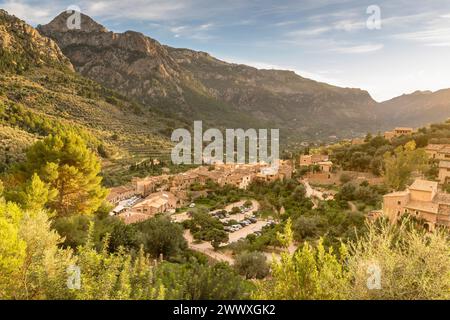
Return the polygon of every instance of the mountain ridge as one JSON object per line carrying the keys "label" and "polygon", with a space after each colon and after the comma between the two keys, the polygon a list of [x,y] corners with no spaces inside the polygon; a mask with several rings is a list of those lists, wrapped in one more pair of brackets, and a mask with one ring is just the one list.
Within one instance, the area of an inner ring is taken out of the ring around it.
{"label": "mountain ridge", "polygon": [[260,69],[242,64],[230,63],[216,58],[207,52],[164,45],[140,32],[130,31],[116,34],[82,13],[82,30],[69,30],[66,24],[69,14],[63,12],[48,24],[37,26],[38,33],[53,40],[59,49],[78,73],[141,104],[150,111],[162,114],[167,118],[180,119],[189,125],[195,120],[203,120],[207,125],[222,128],[281,128],[284,144],[295,143],[304,140],[326,140],[331,136],[344,138],[364,135],[368,131],[375,132],[390,129],[395,126],[418,126],[450,117],[450,106],[444,89],[435,93],[417,92],[379,103],[374,100],[367,91],[357,88],[343,88],[303,77],[290,70]]}
{"label": "mountain ridge", "polygon": [[[363,134],[376,120],[376,116],[369,107],[376,104],[367,91],[353,88],[341,88],[305,78],[287,70],[261,70],[248,66],[229,63],[215,58],[208,53],[185,49],[172,48],[140,33],[131,32],[115,33],[110,31],[86,32],[81,23],[81,30],[68,30],[62,26],[61,22],[68,18],[68,14],[62,13],[48,24],[38,27],[39,31],[56,41],[64,53],[72,62],[77,72],[139,101],[145,105],[183,117],[191,121],[201,119],[212,125],[220,127],[281,127],[289,137],[299,136],[312,138],[325,137],[332,134],[345,135]],[[136,56],[136,48],[131,45],[117,45],[117,43],[126,44],[122,39],[134,36],[136,42],[152,44],[152,50]],[[80,19],[93,20],[83,14]],[[334,119],[329,118],[330,111]],[[348,126],[349,119],[353,123]]]}
{"label": "mountain ridge", "polygon": [[[174,128],[185,126],[186,123],[173,117],[169,119],[160,114],[145,108],[137,102],[76,73],[70,61],[63,54],[56,43],[41,34],[23,21],[0,10],[0,154],[0,173],[21,158],[25,149],[33,142],[49,134],[56,134],[62,131],[74,131],[85,139],[90,147],[102,157],[105,177],[111,172],[123,171],[129,175],[128,167],[148,158],[166,156],[170,151],[172,144],[168,137]],[[112,180],[107,184],[116,184]]]}

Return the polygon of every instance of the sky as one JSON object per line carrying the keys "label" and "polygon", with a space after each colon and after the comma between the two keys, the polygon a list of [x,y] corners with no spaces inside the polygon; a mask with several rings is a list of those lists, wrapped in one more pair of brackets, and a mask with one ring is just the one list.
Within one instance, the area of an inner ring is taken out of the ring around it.
{"label": "sky", "polygon": [[343,87],[352,87],[367,90],[375,100],[382,101],[418,90],[437,90],[450,87],[450,0],[336,0],[332,1],[320,0],[128,0],[89,1],[63,0],[0,0],[0,8],[4,9],[34,26],[47,23],[59,13],[71,6],[77,6],[81,12],[90,16],[110,30],[116,32],[131,30],[138,31],[170,46],[205,51],[222,60],[250,65],[259,68],[292,70],[301,76]]}

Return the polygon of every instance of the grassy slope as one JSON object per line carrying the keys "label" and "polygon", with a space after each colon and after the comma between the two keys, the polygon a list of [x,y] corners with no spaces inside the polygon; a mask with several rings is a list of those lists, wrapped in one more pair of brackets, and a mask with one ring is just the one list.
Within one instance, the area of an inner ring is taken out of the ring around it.
{"label": "grassy slope", "polygon": [[[164,118],[160,115],[146,111],[140,106],[101,86],[70,71],[47,67],[32,68],[20,75],[12,73],[0,75],[0,118],[2,141],[2,148],[7,149],[13,158],[20,158],[20,152],[34,140],[56,131],[60,128],[76,128],[80,134],[85,137],[94,149],[103,144],[109,157],[105,162],[106,168],[117,170],[131,163],[163,153],[167,153],[171,145],[169,140],[160,134],[160,131],[167,131],[168,126],[177,126],[176,122]],[[5,165],[3,160],[2,164],[3,170]]]}

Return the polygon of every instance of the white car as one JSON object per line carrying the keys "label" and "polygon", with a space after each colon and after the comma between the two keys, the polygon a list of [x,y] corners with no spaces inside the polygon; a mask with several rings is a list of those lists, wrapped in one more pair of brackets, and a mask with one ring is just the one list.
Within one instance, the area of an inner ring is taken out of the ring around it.
{"label": "white car", "polygon": [[189,206],[189,208],[194,208],[195,207],[195,203],[191,203]]}

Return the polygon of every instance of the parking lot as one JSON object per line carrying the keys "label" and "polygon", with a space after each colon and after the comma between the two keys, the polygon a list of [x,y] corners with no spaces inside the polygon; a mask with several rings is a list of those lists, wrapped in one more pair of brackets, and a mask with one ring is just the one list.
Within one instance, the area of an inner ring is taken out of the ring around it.
{"label": "parking lot", "polygon": [[237,231],[229,233],[229,240],[227,244],[229,244],[237,241],[248,236],[248,235],[262,230],[262,228],[268,224],[270,223],[267,221],[258,220],[255,224],[252,224],[245,227]]}
{"label": "parking lot", "polygon": [[[229,241],[225,244],[230,244],[246,237],[250,234],[256,234],[261,231],[263,227],[274,222],[270,220],[269,221],[260,219],[253,215],[260,209],[260,204],[255,200],[251,200],[252,204],[250,208],[244,208],[243,206],[246,201],[246,199],[230,204],[221,209],[213,210],[209,214],[217,218],[225,225],[225,229],[229,234]],[[181,212],[183,213],[173,214],[171,217],[174,222],[182,222],[191,218],[186,212]],[[241,208],[241,212],[234,214],[230,214],[234,207]],[[236,221],[235,225],[228,225],[229,221]],[[223,215],[217,215],[222,212]]]}

